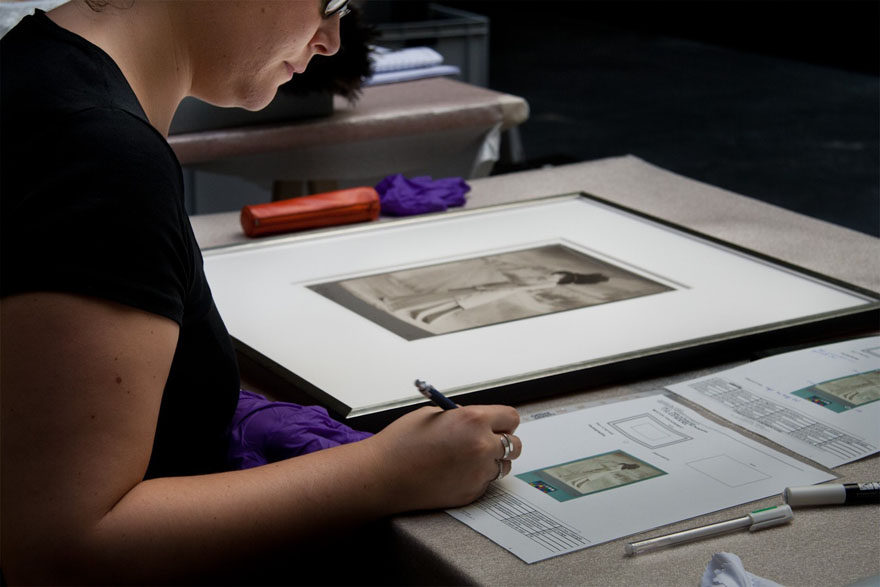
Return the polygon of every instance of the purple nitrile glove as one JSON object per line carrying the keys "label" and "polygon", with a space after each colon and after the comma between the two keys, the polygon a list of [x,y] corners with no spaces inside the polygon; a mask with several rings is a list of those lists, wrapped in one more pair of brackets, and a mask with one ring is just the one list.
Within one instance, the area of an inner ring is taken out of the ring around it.
{"label": "purple nitrile glove", "polygon": [[282,402],[273,402],[258,394],[241,389],[238,405],[230,427],[228,457],[229,466],[233,469],[245,469],[344,444],[359,441],[372,435],[367,432],[357,431],[331,418],[325,409],[317,406],[306,406]]}
{"label": "purple nitrile glove", "polygon": [[405,216],[446,210],[448,207],[464,205],[465,201],[465,194],[470,190],[470,186],[460,177],[452,177],[434,180],[427,176],[422,176],[408,179],[401,174],[396,174],[388,176],[374,187],[379,194],[381,210],[383,214],[394,216]]}

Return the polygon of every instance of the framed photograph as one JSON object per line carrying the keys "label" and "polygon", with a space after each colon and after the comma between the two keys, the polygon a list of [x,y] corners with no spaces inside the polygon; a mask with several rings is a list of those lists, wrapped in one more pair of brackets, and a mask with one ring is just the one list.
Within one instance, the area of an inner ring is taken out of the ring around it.
{"label": "framed photograph", "polygon": [[205,269],[219,310],[240,352],[341,418],[365,427],[380,424],[425,401],[412,383],[418,378],[429,382],[461,404],[486,401],[510,403],[607,383],[638,373],[641,377],[683,361],[723,358],[877,327],[880,305],[877,294],[800,269],[583,194],[571,194],[519,203],[335,228],[204,251]]}

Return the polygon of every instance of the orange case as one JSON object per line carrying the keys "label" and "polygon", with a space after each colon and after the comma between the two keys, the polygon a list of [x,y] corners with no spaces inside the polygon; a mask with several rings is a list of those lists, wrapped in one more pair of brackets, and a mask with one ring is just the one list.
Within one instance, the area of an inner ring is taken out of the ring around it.
{"label": "orange case", "polygon": [[380,202],[378,193],[371,187],[357,187],[267,203],[243,206],[241,213],[241,225],[247,235],[252,237],[315,228],[374,220],[378,218],[380,211]]}

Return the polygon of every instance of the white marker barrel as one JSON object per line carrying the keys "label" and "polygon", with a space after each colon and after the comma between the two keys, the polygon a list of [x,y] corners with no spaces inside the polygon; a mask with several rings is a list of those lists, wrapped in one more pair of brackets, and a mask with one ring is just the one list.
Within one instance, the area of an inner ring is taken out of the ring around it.
{"label": "white marker barrel", "polygon": [[875,503],[880,503],[880,483],[873,482],[860,484],[855,483],[839,484],[829,484],[801,487],[792,487],[784,489],[783,496],[785,502],[794,507],[829,505],[855,505]]}
{"label": "white marker barrel", "polygon": [[846,501],[846,491],[842,484],[830,484],[828,485],[820,485],[800,487],[794,487],[786,488],[783,495],[785,502],[794,507],[842,504]]}

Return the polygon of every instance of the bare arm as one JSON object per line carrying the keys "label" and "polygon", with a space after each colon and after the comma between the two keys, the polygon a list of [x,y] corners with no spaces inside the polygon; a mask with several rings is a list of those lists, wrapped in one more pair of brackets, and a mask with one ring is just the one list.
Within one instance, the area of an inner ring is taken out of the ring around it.
{"label": "bare arm", "polygon": [[178,336],[178,325],[167,319],[105,301],[63,294],[42,293],[9,297],[2,301],[2,492],[0,496],[3,570],[9,582],[158,582],[182,577],[249,554],[243,545],[256,551],[276,545],[306,540],[316,528],[333,530],[404,510],[464,505],[480,495],[498,470],[493,460],[501,455],[497,432],[513,432],[519,420],[511,408],[477,407],[442,412],[428,408],[409,414],[368,440],[253,469],[202,476],[142,480],[149,458],[163,389]]}

